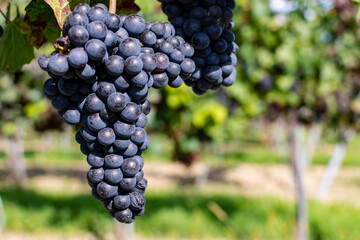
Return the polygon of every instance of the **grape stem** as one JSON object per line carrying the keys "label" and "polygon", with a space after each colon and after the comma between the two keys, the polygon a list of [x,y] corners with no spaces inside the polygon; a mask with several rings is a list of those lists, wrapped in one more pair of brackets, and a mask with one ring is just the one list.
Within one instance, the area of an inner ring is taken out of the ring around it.
{"label": "grape stem", "polygon": [[7,22],[11,22],[9,18],[5,15],[3,11],[0,9],[0,12],[6,20]]}
{"label": "grape stem", "polygon": [[109,5],[109,12],[115,14],[116,12],[116,8],[117,0],[110,0]]}

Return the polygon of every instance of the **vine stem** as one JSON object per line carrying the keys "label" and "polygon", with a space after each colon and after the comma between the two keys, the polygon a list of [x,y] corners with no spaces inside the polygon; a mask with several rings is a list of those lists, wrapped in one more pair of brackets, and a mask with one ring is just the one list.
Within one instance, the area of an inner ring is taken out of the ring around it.
{"label": "vine stem", "polygon": [[4,13],[0,8],[0,12],[6,20],[7,22],[11,22],[11,21]]}
{"label": "vine stem", "polygon": [[116,12],[116,8],[117,0],[110,0],[109,5],[109,12],[115,14]]}

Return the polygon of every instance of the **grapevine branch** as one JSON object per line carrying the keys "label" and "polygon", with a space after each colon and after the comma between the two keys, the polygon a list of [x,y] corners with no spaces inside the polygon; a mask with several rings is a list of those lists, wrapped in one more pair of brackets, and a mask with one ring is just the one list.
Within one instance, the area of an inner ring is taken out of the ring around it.
{"label": "grapevine branch", "polygon": [[110,0],[109,5],[109,12],[115,14],[116,12],[116,8],[117,0]]}
{"label": "grapevine branch", "polygon": [[0,12],[6,20],[7,22],[11,22],[9,18],[5,15],[3,11],[0,9]]}

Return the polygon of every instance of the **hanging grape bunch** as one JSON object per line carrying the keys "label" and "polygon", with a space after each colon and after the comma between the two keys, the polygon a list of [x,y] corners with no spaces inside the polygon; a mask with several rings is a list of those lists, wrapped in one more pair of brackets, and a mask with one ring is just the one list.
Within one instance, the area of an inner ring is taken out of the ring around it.
{"label": "hanging grape bunch", "polygon": [[[93,196],[102,202],[111,215],[121,222],[130,223],[134,221],[135,217],[144,214],[145,200],[144,194],[147,184],[143,171],[144,161],[140,154],[150,146],[150,140],[144,129],[151,106],[148,100],[148,88],[153,87],[158,89],[164,87],[168,84],[173,87],[179,87],[195,70],[195,63],[190,59],[195,50],[180,37],[175,37],[175,31],[171,23],[147,23],[140,15],[118,15],[110,13],[105,5],[99,4],[92,7],[83,3],[78,5],[72,13],[66,19],[63,30],[63,36],[58,38],[55,51],[50,55],[44,55],[39,58],[39,64],[42,69],[48,72],[51,78],[44,83],[44,93],[66,123],[81,126],[75,137],[83,154],[87,155],[87,161],[91,167],[87,174],[88,182],[92,189]],[[177,56],[171,57],[172,51],[177,50]]]}
{"label": "hanging grape bunch", "polygon": [[[87,175],[88,182],[92,189],[92,195],[103,203],[108,212],[120,222],[130,223],[144,213],[146,201],[144,195],[147,185],[143,172],[144,160],[140,155],[150,146],[150,140],[144,129],[147,123],[147,117],[151,109],[151,103],[147,100],[149,88],[161,89],[168,85],[174,88],[180,87],[184,81],[188,85],[195,83],[193,87],[195,93],[200,94],[204,93],[204,81],[214,89],[218,86],[231,86],[235,80],[236,74],[234,67],[236,60],[234,53],[237,45],[227,44],[221,56],[219,51],[213,53],[211,47],[207,46],[202,58],[207,64],[198,64],[201,44],[193,40],[188,44],[182,36],[175,36],[176,29],[171,23],[147,22],[139,15],[117,15],[109,12],[105,5],[99,4],[92,7],[82,2],[68,16],[63,27],[63,35],[58,38],[53,54],[39,56],[39,66],[51,76],[44,84],[44,93],[66,123],[80,126],[75,136],[83,154],[87,155],[87,161],[91,167]],[[216,23],[221,27],[221,39],[234,40],[233,34],[226,33],[226,28],[232,24],[229,20]],[[214,48],[225,46],[216,45],[212,38],[211,43]],[[227,49],[231,46],[231,54]],[[205,51],[210,52],[207,56]]]}
{"label": "hanging grape bunch", "polygon": [[236,71],[235,66],[237,62],[236,54],[239,49],[235,42],[235,36],[231,31],[234,25],[232,19],[235,6],[235,0],[200,0],[196,1],[182,0],[159,0],[162,4],[162,9],[175,28],[176,35],[185,39],[185,41],[191,43],[195,50],[193,58],[197,68],[190,78],[185,80],[185,84],[192,87],[194,92],[199,95],[203,94],[210,89],[214,90],[222,86],[229,86],[233,85],[236,79]]}

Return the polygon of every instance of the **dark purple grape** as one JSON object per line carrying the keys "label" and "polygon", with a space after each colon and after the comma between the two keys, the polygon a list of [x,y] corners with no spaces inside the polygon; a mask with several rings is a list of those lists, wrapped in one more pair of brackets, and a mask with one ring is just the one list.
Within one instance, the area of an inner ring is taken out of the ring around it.
{"label": "dark purple grape", "polygon": [[118,186],[111,185],[105,182],[100,182],[97,186],[97,192],[101,198],[106,199],[108,199],[116,195],[116,194],[118,190]]}
{"label": "dark purple grape", "polygon": [[85,27],[81,26],[75,26],[71,28],[70,29],[68,33],[68,34],[71,45],[76,46],[84,46],[87,42],[89,39],[89,34]]}

